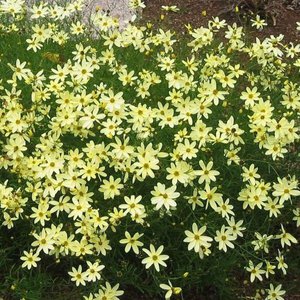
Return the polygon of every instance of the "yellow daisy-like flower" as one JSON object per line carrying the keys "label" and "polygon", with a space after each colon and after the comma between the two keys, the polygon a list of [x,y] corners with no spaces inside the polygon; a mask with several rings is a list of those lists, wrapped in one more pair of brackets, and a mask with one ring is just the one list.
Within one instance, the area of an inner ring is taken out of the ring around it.
{"label": "yellow daisy-like flower", "polygon": [[147,270],[150,266],[154,265],[155,268],[159,273],[160,269],[160,265],[164,266],[165,267],[167,266],[165,262],[163,262],[169,258],[169,256],[167,255],[162,254],[162,252],[164,248],[162,245],[156,250],[153,244],[150,244],[150,250],[143,248],[143,250],[148,256],[148,257],[143,259],[142,262],[145,266]]}

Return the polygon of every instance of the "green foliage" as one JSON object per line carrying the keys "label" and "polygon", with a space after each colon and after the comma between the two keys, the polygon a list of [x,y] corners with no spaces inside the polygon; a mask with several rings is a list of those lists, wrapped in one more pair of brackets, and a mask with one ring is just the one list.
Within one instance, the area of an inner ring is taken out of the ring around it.
{"label": "green foliage", "polygon": [[281,36],[248,42],[242,28],[213,17],[207,28],[190,29],[188,41],[178,40],[172,31],[132,25],[120,32],[115,20],[99,11],[91,16],[91,27],[85,29],[76,8],[70,4],[65,9],[40,3],[39,13],[25,9],[21,2],[0,4],[1,29],[0,34],[0,115],[0,245],[0,295],[6,299],[82,299],[117,299],[121,296],[136,298],[143,294],[154,299],[169,297],[191,299],[204,296],[208,299],[234,299],[250,296],[280,299],[285,290],[292,293],[297,287],[294,280],[300,277],[297,233],[300,223],[298,176],[299,172],[299,122],[300,100],[299,71],[300,66],[299,45],[285,45]]}

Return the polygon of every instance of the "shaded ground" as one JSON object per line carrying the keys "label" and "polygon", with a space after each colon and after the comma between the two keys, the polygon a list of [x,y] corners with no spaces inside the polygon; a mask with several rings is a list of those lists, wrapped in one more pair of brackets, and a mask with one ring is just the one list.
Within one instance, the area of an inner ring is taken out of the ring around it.
{"label": "shaded ground", "polygon": [[[298,6],[294,0],[269,0],[269,5],[262,7],[254,7],[251,2],[258,2],[258,0],[181,0],[145,0],[146,7],[143,11],[143,21],[149,21],[156,25],[160,24],[182,33],[186,30],[184,25],[189,23],[193,27],[207,26],[207,22],[211,19],[212,16],[224,19],[230,23],[236,22],[240,25],[245,25],[249,23],[249,15],[253,12],[254,14],[258,13],[267,20],[268,25],[261,33],[253,28],[248,26],[250,32],[259,37],[266,37],[272,35],[278,35],[281,33],[285,35],[285,40],[289,42],[296,42],[300,40],[300,32],[296,30],[296,22],[300,20],[300,0]],[[181,10],[178,12],[166,12],[160,9],[162,5],[176,5]],[[235,11],[236,3],[241,3],[238,6],[238,12]],[[164,21],[161,20],[161,14],[164,14]]]}

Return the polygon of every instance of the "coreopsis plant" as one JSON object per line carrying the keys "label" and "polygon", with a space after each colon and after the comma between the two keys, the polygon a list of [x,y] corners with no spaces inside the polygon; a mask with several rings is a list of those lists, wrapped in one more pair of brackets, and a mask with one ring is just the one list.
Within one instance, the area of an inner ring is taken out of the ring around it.
{"label": "coreopsis plant", "polygon": [[[85,1],[75,1],[64,6],[45,2],[26,7],[24,1],[3,0],[0,5],[0,52],[4,54],[1,59],[0,104],[0,238],[4,256],[0,266],[4,279],[0,290],[19,298],[42,299],[49,295],[49,282],[54,282],[51,290],[73,288],[85,299],[119,299],[124,293],[131,297],[132,290],[138,290],[155,298],[200,294],[213,287],[213,294],[228,299],[262,290],[265,299],[282,299],[289,284],[286,275],[298,272],[297,244],[300,220],[299,199],[299,121],[300,101],[299,70],[299,45],[286,45],[282,35],[248,41],[243,28],[215,17],[205,27],[189,29],[187,42],[179,43],[173,31],[129,24],[124,30],[118,30],[118,21],[99,9],[92,13],[88,24],[79,16]],[[143,7],[142,1],[130,1],[131,7]],[[265,23],[257,17],[253,23],[259,29]],[[241,279],[252,284],[244,289],[239,284]],[[41,284],[38,289],[33,282]]]}

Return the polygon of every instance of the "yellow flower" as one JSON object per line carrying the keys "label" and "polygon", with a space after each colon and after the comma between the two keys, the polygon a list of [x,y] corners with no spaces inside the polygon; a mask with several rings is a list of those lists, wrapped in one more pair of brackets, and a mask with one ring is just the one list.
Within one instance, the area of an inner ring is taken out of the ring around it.
{"label": "yellow flower", "polygon": [[109,198],[113,199],[116,196],[120,195],[120,190],[125,186],[121,183],[121,179],[120,178],[114,179],[114,177],[110,175],[109,180],[104,180],[102,185],[100,186],[99,191],[103,193],[104,195],[104,199],[109,199]]}
{"label": "yellow flower", "polygon": [[33,218],[35,224],[39,222],[43,227],[45,225],[45,221],[49,221],[51,213],[50,211],[49,213],[49,206],[46,202],[46,204],[42,203],[39,203],[38,208],[34,207],[32,207],[33,214],[30,215],[30,218]]}
{"label": "yellow flower", "polygon": [[131,9],[145,8],[146,7],[143,1],[141,0],[129,0],[129,4],[128,4]]}
{"label": "yellow flower", "polygon": [[277,268],[282,270],[283,274],[286,275],[287,271],[285,270],[289,267],[288,266],[285,262],[284,257],[278,249],[278,256],[276,258],[277,262],[278,260]]}
{"label": "yellow flower", "polygon": [[21,135],[17,134],[11,134],[7,144],[4,147],[4,151],[6,152],[7,156],[14,160],[19,157],[24,157],[23,151],[27,150],[26,144],[24,139]]}
{"label": "yellow flower", "polygon": [[26,268],[31,269],[33,267],[37,267],[37,263],[35,263],[41,260],[42,259],[38,256],[39,254],[39,252],[33,253],[31,250],[30,252],[24,251],[24,256],[21,256],[20,259],[24,261],[22,265],[22,268]]}
{"label": "yellow flower", "polygon": [[148,256],[148,257],[143,259],[142,261],[143,265],[144,263],[147,270],[150,266],[154,265],[155,268],[158,273],[160,270],[160,265],[164,266],[165,267],[167,266],[165,262],[163,262],[169,258],[169,256],[167,255],[162,254],[162,252],[164,248],[162,245],[156,250],[153,244],[150,244],[150,249],[143,248],[143,250]]}
{"label": "yellow flower", "polygon": [[86,275],[86,280],[90,282],[94,282],[101,279],[101,276],[100,271],[105,267],[104,265],[100,265],[98,261],[97,261],[93,263],[89,261],[87,261],[88,269],[85,271]]}
{"label": "yellow flower", "polygon": [[204,190],[200,190],[199,194],[201,199],[207,201],[206,204],[206,210],[209,204],[215,211],[218,208],[217,203],[219,206],[222,200],[222,194],[220,193],[216,193],[217,189],[217,187],[215,187],[211,189],[209,185],[210,184],[206,184]]}
{"label": "yellow flower", "polygon": [[283,249],[285,245],[290,246],[291,246],[291,243],[298,243],[297,239],[289,233],[285,231],[285,230],[282,224],[281,225],[281,229],[282,233],[281,234],[276,236],[277,239],[280,239],[281,245]]}
{"label": "yellow flower", "polygon": [[284,298],[282,296],[287,292],[283,290],[282,291],[282,286],[280,283],[275,289],[273,285],[271,282],[270,287],[271,288],[267,289],[268,296],[267,294],[266,300],[284,300]]}
{"label": "yellow flower", "polygon": [[206,83],[204,93],[206,97],[207,95],[207,100],[211,101],[216,105],[218,105],[220,100],[224,100],[225,98],[224,94],[225,95],[229,94],[228,93],[227,91],[222,91],[218,90],[217,85],[217,83],[215,79],[210,80],[212,81]]}
{"label": "yellow flower", "polygon": [[38,252],[42,250],[45,254],[48,254],[50,250],[53,250],[55,241],[53,237],[53,233],[51,232],[48,233],[43,227],[43,230],[39,233],[41,234],[33,233],[33,236],[36,240],[30,244],[34,247],[38,246],[37,251]]}
{"label": "yellow flower", "polygon": [[298,182],[294,177],[289,180],[286,177],[282,178],[278,177],[277,179],[278,183],[274,183],[273,186],[274,191],[273,191],[272,195],[276,197],[279,197],[280,201],[280,205],[286,201],[291,199],[291,197],[300,195],[300,192],[297,186],[298,186]]}
{"label": "yellow flower", "polygon": [[137,196],[137,197],[133,195],[132,194],[130,198],[126,196],[124,198],[126,204],[120,204],[118,208],[125,209],[124,214],[125,215],[127,215],[129,213],[132,215],[140,214],[145,210],[144,205],[139,203],[142,199],[142,196]]}
{"label": "yellow flower", "polygon": [[79,35],[84,33],[85,26],[79,21],[75,22],[77,23],[72,23],[70,27],[70,33],[74,35]]}
{"label": "yellow flower", "polygon": [[219,205],[216,210],[217,212],[221,214],[222,217],[228,219],[229,217],[229,215],[234,215],[233,209],[233,205],[230,205],[229,203],[229,199],[226,199],[224,203],[223,198],[222,200],[219,204]]}
{"label": "yellow flower", "polygon": [[217,230],[216,232],[215,241],[219,243],[219,250],[224,250],[222,251],[227,252],[227,247],[232,248],[234,248],[234,244],[230,241],[232,241],[236,240],[237,236],[232,234],[232,232],[230,228],[228,229],[223,225],[220,231]]}
{"label": "yellow flower", "polygon": [[201,184],[205,181],[206,184],[208,184],[212,181],[216,181],[216,175],[217,177],[220,173],[217,171],[212,169],[213,165],[213,161],[208,162],[208,163],[206,166],[202,160],[200,160],[199,164],[201,168],[201,170],[199,170],[195,171],[195,175],[200,176],[198,183]]}
{"label": "yellow flower", "polygon": [[257,87],[253,87],[251,90],[248,86],[246,89],[246,91],[242,92],[240,99],[245,100],[245,104],[246,108],[253,107],[255,103],[255,101],[257,101],[261,99],[260,97],[260,93],[258,92],[257,91]]}
{"label": "yellow flower", "polygon": [[252,261],[250,259],[249,263],[249,267],[246,268],[247,271],[250,272],[250,281],[253,282],[256,278],[260,281],[264,280],[263,279],[261,275],[266,273],[265,272],[265,271],[261,269],[261,268],[263,264],[264,263],[260,263],[255,266],[254,265]]}
{"label": "yellow flower", "polygon": [[172,162],[170,167],[166,168],[166,170],[168,173],[166,179],[172,181],[172,184],[176,186],[177,182],[179,182],[185,185],[190,181],[190,176],[189,176],[192,170],[191,166],[187,163],[183,161],[179,161],[174,163],[173,164]]}
{"label": "yellow flower", "polygon": [[72,271],[69,271],[68,273],[71,277],[71,281],[75,281],[76,286],[79,286],[80,284],[85,286],[86,285],[87,277],[87,273],[82,271],[82,267],[80,264],[77,270],[75,267],[72,267]]}
{"label": "yellow flower", "polygon": [[267,25],[268,24],[264,21],[266,20],[261,19],[259,15],[258,16],[257,14],[255,19],[251,19],[252,27],[257,27],[255,28],[260,30],[264,28],[263,27]]}
{"label": "yellow flower", "polygon": [[161,289],[165,290],[167,291],[165,295],[165,299],[168,300],[170,299],[173,294],[176,295],[180,294],[182,290],[180,287],[173,287],[170,281],[168,279],[168,285],[166,284],[161,284],[159,285]]}
{"label": "yellow flower", "polygon": [[203,235],[205,232],[207,228],[206,226],[202,226],[202,227],[198,229],[197,223],[193,223],[192,226],[192,232],[188,230],[185,230],[185,235],[187,236],[184,240],[184,242],[188,243],[188,248],[189,252],[190,250],[194,249],[195,252],[199,252],[202,247],[205,248],[209,248],[211,244],[210,242],[214,240],[211,237]]}
{"label": "yellow flower", "polygon": [[133,250],[135,254],[139,254],[139,247],[143,246],[144,244],[140,241],[138,241],[139,238],[143,236],[143,234],[135,233],[132,237],[128,231],[126,231],[125,234],[126,239],[121,239],[120,242],[122,244],[126,244],[125,248],[125,252],[128,253],[131,249]]}
{"label": "yellow flower", "polygon": [[150,191],[153,196],[151,199],[151,203],[157,207],[154,207],[158,210],[159,209],[163,206],[168,210],[173,207],[173,208],[177,206],[175,199],[179,197],[180,193],[176,191],[176,186],[174,185],[169,188],[166,188],[164,184],[159,183],[154,187],[154,191]]}
{"label": "yellow flower", "polygon": [[179,8],[175,5],[171,5],[173,6],[161,6],[161,9],[168,12],[178,12],[179,10]]}
{"label": "yellow flower", "polygon": [[241,174],[243,178],[243,182],[248,181],[249,181],[251,185],[255,185],[256,181],[257,178],[258,180],[261,176],[257,173],[258,168],[257,167],[256,169],[254,164],[251,164],[249,168],[249,169],[243,166],[242,168],[243,172],[242,174]]}

